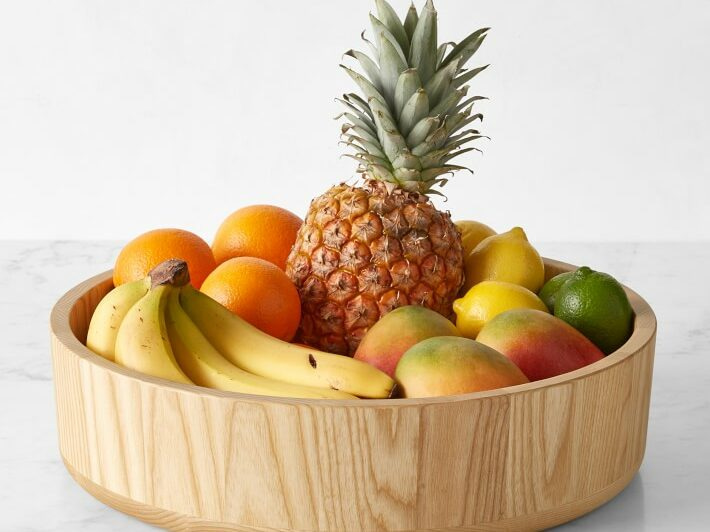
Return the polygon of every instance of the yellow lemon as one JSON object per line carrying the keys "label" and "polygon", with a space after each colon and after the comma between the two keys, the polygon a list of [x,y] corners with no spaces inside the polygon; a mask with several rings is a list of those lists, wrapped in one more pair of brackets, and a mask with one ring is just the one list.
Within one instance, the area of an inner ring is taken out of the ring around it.
{"label": "yellow lemon", "polygon": [[549,313],[548,309],[539,297],[529,290],[519,285],[500,281],[483,281],[470,288],[463,297],[454,301],[453,308],[456,315],[456,326],[463,335],[474,340],[482,327],[491,319],[497,315],[508,310],[522,308],[535,309]]}
{"label": "yellow lemon", "polygon": [[474,221],[465,220],[455,222],[455,224],[461,233],[462,242],[464,250],[464,257],[467,257],[482,240],[488,237],[496,234],[496,232],[490,227],[482,223]]}
{"label": "yellow lemon", "polygon": [[534,292],[538,291],[544,283],[544,264],[539,254],[529,242],[525,233],[522,228],[516,227],[507,232],[485,238],[476,247],[465,259],[465,278],[464,291],[481,282],[491,280],[508,282],[522,286]]}

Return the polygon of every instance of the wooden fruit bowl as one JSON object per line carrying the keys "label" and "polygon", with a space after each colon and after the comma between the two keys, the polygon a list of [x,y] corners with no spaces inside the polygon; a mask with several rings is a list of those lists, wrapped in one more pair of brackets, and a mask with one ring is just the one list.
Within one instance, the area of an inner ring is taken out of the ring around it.
{"label": "wooden fruit bowl", "polygon": [[[58,301],[50,316],[60,451],[69,472],[81,486],[104,503],[147,522],[173,530],[399,530],[532,530],[553,526],[587,513],[620,493],[639,469],[645,450],[656,328],[654,312],[640,296],[627,289],[636,317],[633,335],[621,349],[592,365],[555,378],[488,392],[428,399],[364,400],[342,401],[274,398],[223,392],[154,378],[125,369],[90,352],[83,344],[93,309],[112,286],[110,271],[78,284]],[[573,266],[546,260],[548,278]]]}

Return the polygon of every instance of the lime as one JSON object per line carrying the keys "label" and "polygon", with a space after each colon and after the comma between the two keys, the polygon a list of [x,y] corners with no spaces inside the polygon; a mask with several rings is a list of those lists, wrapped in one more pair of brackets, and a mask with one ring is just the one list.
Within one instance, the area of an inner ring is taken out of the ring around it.
{"label": "lime", "polygon": [[554,315],[570,324],[595,344],[606,354],[610,354],[624,344],[632,334],[634,313],[624,289],[618,281],[608,274],[594,271],[587,267],[582,267],[577,270],[563,283],[554,296]]}
{"label": "lime", "polygon": [[548,281],[547,281],[538,294],[549,310],[553,313],[556,295],[561,286],[575,273],[572,271],[556,275]]}

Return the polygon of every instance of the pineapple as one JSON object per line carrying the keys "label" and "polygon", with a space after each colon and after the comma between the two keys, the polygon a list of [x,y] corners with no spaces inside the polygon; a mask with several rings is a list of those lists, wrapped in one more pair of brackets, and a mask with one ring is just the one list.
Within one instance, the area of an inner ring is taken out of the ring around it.
{"label": "pineapple", "polygon": [[381,317],[397,307],[412,304],[426,306],[448,317],[464,279],[462,238],[447,212],[438,211],[428,197],[447,182],[445,175],[464,168],[451,163],[452,158],[476,148],[465,145],[481,136],[478,130],[463,128],[483,117],[471,109],[480,96],[467,97],[468,82],[486,67],[467,70],[462,68],[483,42],[488,28],[477,30],[459,43],[437,44],[437,12],[428,0],[420,15],[412,4],[402,23],[386,0],[376,0],[378,17],[370,15],[375,38],[370,44],[374,59],[354,49],[346,53],[359,63],[365,76],[341,64],[363,94],[346,93],[340,101],[346,106],[342,134],[365,180],[361,186],[340,184],[313,200],[287,262],[286,272],[296,285],[302,299],[302,319],[299,331],[301,341],[331,352],[352,355],[366,331]]}

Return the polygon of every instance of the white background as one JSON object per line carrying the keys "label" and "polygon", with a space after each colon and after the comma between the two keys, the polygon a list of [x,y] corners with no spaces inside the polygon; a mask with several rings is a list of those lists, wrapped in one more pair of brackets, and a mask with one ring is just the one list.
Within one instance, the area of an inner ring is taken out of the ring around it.
{"label": "white background", "polygon": [[[337,65],[349,47],[364,48],[359,36],[373,3],[365,1],[34,1],[0,1],[0,238],[127,239],[154,227],[176,226],[196,231],[210,241],[221,219],[239,206],[258,202],[279,204],[303,216],[309,200],[335,182],[353,177],[353,161],[339,156],[336,95],[355,87]],[[471,90],[492,97],[481,107],[487,116],[483,127],[493,140],[479,144],[485,151],[466,160],[477,175],[461,174],[447,186],[448,204],[455,219],[479,219],[503,231],[516,224],[525,227],[532,241],[710,240],[710,74],[710,3],[706,0],[626,1],[472,1],[438,0],[441,39],[458,40],[482,25],[493,27],[477,61],[494,65],[475,80]],[[403,13],[409,1],[394,0],[395,9]]]}

